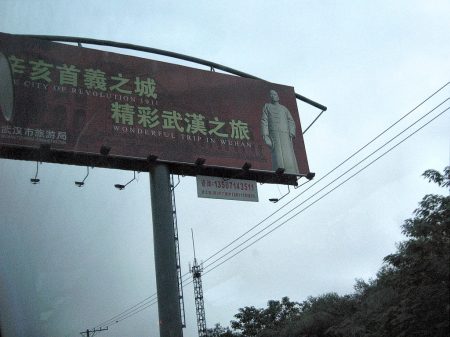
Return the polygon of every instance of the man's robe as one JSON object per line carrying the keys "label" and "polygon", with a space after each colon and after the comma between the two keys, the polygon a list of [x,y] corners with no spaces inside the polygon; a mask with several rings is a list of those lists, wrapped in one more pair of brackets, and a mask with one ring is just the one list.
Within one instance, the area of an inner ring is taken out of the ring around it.
{"label": "man's robe", "polygon": [[280,104],[267,103],[264,107],[261,122],[261,128],[263,137],[266,144],[271,148],[272,160],[272,169],[284,168],[286,173],[295,174],[299,173],[297,162],[294,151],[292,141],[295,136],[295,123],[288,109]]}

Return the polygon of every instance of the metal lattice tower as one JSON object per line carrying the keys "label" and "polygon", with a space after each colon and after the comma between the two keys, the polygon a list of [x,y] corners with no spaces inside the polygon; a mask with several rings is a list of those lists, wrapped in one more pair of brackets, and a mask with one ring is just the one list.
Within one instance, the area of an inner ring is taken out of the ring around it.
{"label": "metal lattice tower", "polygon": [[180,259],[179,241],[178,234],[177,217],[176,213],[175,192],[174,190],[176,186],[174,183],[173,175],[171,175],[171,188],[170,186],[171,191],[172,205],[173,209],[172,209],[174,229],[175,237],[174,237],[176,249],[177,269],[178,285],[180,308],[182,327],[184,328],[186,327],[185,318],[185,312],[184,301],[183,290],[182,277]]}
{"label": "metal lattice tower", "polygon": [[201,274],[203,271],[203,265],[198,265],[195,254],[195,247],[192,229],[191,228],[193,244],[194,252],[194,263],[190,270],[193,276],[194,294],[196,309],[197,322],[198,332],[199,337],[207,337],[206,317],[205,314],[204,302],[202,286]]}

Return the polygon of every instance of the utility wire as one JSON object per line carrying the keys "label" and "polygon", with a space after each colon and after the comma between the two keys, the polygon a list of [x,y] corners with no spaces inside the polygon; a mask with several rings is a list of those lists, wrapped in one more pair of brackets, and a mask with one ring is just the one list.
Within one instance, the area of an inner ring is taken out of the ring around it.
{"label": "utility wire", "polygon": [[[206,269],[222,258],[222,257],[213,262],[205,268],[204,275],[207,274],[230,260],[234,257],[250,247],[268,235],[311,207],[312,206],[330,194],[357,175],[366,169],[387,154],[421,130],[450,109],[450,106],[429,121],[414,131],[376,158],[345,180],[327,192],[287,219],[273,228],[268,232],[261,236],[220,263],[207,270]],[[139,308],[137,308],[120,318],[110,325],[116,324],[152,306],[158,302],[157,297],[153,301]],[[320,190],[300,205],[301,205],[308,201],[322,190]],[[184,287],[194,282],[191,280],[190,282],[184,283]],[[409,127],[400,133],[403,133],[414,125],[410,125]],[[239,246],[224,255],[225,256],[241,246]],[[382,146],[376,152],[394,139],[394,138]],[[281,218],[279,218],[270,225],[272,225]],[[250,238],[250,239],[256,236],[259,232]],[[447,99],[438,106],[449,100]],[[360,162],[351,169],[362,163]],[[285,214],[286,215],[293,211],[292,210]],[[333,182],[340,178],[341,176],[333,181]],[[436,107],[431,111],[435,111]],[[247,239],[244,243],[249,241]],[[417,120],[414,124],[418,122]],[[368,158],[367,156],[364,160]]]}
{"label": "utility wire", "polygon": [[[208,265],[205,268],[211,267],[205,274],[210,272],[263,238],[314,204],[349,180],[383,156],[399,145],[445,112],[448,108],[442,112],[437,116],[421,127],[383,154],[333,189],[282,223],[250,244],[217,265],[212,267],[211,266],[265,230],[290,213],[295,209],[299,207],[330,185],[385,146],[425,117],[449,99],[446,99],[432,110],[404,130],[350,169],[310,197],[258,232],[242,243]],[[417,109],[450,84],[450,82],[448,82],[423,101],[362,147],[306,189],[265,218],[261,221],[224,247],[209,257],[205,262],[210,260],[226,249],[274,215],[280,211],[307,191],[328,176],[370,145],[384,134]],[[109,325],[115,324],[157,303],[157,298],[153,299],[156,295],[156,293],[143,300],[110,319],[97,326],[102,326],[109,322],[116,322]],[[188,273],[181,276],[184,277],[190,274]],[[186,286],[193,282],[192,281],[184,285]]]}
{"label": "utility wire", "polygon": [[[279,212],[310,189],[323,180],[362,151],[379,138],[424,104],[447,86],[450,84],[450,82],[448,82],[437,90],[391,125],[362,147],[327,173],[322,177],[289,201],[265,218],[242,234],[228,244],[206,259],[205,262],[210,260],[238,241],[240,239],[252,231],[274,215]],[[151,301],[156,294],[154,294],[140,302],[101,324],[99,325],[104,325],[105,322],[113,321],[118,319],[127,314],[131,311],[146,305],[147,301]],[[207,268],[233,251],[232,249],[231,251],[208,265]],[[237,249],[255,236],[252,236],[234,249]],[[181,276],[184,277],[190,275],[188,272]],[[338,179],[350,171],[346,171],[344,174],[337,178]],[[286,214],[276,220],[277,221],[288,214],[287,212]],[[320,190],[319,192],[330,185],[331,183]],[[255,235],[260,233],[263,231],[259,231]],[[297,207],[301,206],[303,203],[297,206]],[[367,156],[363,161],[368,158]],[[361,160],[357,165],[362,162]],[[374,153],[373,152],[369,157]]]}
{"label": "utility wire", "polygon": [[450,109],[450,107],[444,110],[432,119],[407,136],[375,159],[342,182],[338,185],[333,188],[293,215],[272,229],[268,232],[258,238],[219,264],[204,272],[203,276],[208,273],[217,268],[254,244],[259,241],[297,216],[328,195],[333,192],[351,179],[370,166],[415,134]]}
{"label": "utility wire", "polygon": [[158,299],[156,297],[155,299],[138,310],[137,310],[138,308],[137,307],[134,311],[130,312],[126,315],[118,319],[117,319],[108,325],[111,326],[117,324],[126,319],[137,314],[138,313],[154,305],[158,302]]}
{"label": "utility wire", "polygon": [[231,250],[209,264],[210,265],[205,266],[205,274],[215,269],[224,263],[248,248],[275,230],[283,225],[294,217],[298,215],[345,183],[392,150],[405,141],[450,109],[450,108],[447,108],[441,112],[436,116],[413,132],[367,165],[365,166],[350,177],[304,208],[268,232],[264,234],[248,245],[217,265],[208,270],[207,269],[246,243],[273,225],[280,220],[284,218],[318,194],[352,170],[358,166],[394,140],[407,131],[446,102],[450,100],[450,98],[448,98],[410,125],[395,136],[374,151],[356,164],[331,182],[308,198],[280,217],[249,238],[238,245]]}
{"label": "utility wire", "polygon": [[136,307],[140,307],[148,303],[145,302],[151,301],[155,299],[157,294],[155,292],[154,294],[146,298],[134,305],[130,307],[118,314],[109,319],[102,322],[95,327],[96,328],[103,326],[109,325],[111,325],[107,323],[113,322],[120,319],[121,317],[125,315],[131,311],[135,310]]}
{"label": "utility wire", "polygon": [[226,249],[259,226],[271,217],[280,211],[295,200],[305,193],[310,189],[323,180],[350,160],[370,145],[412,113],[428,101],[438,93],[450,84],[450,82],[448,82],[437,90],[424,100],[411,110],[404,115],[375,137],[335,167],[318,180],[313,183],[300,193],[296,196],[287,202],[282,206],[255,225],[242,234],[225,246],[209,257],[204,261],[205,263]]}
{"label": "utility wire", "polygon": [[[205,271],[209,267],[217,262],[229,254],[249,241],[256,236],[263,232],[267,229],[272,226],[278,221],[285,217],[305,203],[328,187],[358,166],[376,153],[401,135],[434,111],[446,102],[450,100],[450,98],[448,98],[442,102],[406,128],[375,150],[356,164],[319,190],[299,204],[266,226],[226,253],[209,264],[205,266]],[[294,197],[291,201],[295,199]]]}
{"label": "utility wire", "polygon": [[[99,325],[105,325],[105,323],[113,321],[120,321],[139,312],[156,303],[150,300],[157,295],[155,294],[147,298],[107,321],[106,321]],[[353,157],[382,135],[423,104],[450,83],[447,83],[417,106],[368,143],[325,175],[325,176],[314,184],[310,186],[307,190],[316,184]],[[262,221],[256,225],[226,246],[208,258],[207,261],[227,248],[265,221],[271,216],[278,212],[307,191],[305,190]],[[233,249],[205,267],[206,269],[225,257],[238,248],[284,217],[294,210],[291,210],[267,226]],[[373,152],[357,164],[336,179],[320,190],[316,194],[320,192],[348,172],[372,155],[380,149],[381,147]],[[415,124],[437,108],[437,107],[431,111],[404,130],[399,134],[388,142],[383,145],[382,147],[388,144],[390,142]],[[297,208],[310,199],[310,198],[294,208]],[[214,269],[225,262],[223,262],[212,268]],[[181,276],[183,277],[190,274],[188,273]],[[231,258],[245,249],[230,257]],[[442,105],[447,99],[438,106]],[[255,241],[256,243],[259,239]],[[185,285],[191,284],[189,283]]]}

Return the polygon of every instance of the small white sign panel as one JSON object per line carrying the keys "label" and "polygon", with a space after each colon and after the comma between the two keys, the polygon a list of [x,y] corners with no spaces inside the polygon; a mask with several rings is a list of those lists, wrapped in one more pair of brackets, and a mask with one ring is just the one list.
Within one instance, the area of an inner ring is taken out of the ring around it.
{"label": "small white sign panel", "polygon": [[256,181],[235,179],[226,179],[218,177],[202,176],[197,176],[197,191],[198,197],[206,198],[247,201],[258,202],[257,182]]}

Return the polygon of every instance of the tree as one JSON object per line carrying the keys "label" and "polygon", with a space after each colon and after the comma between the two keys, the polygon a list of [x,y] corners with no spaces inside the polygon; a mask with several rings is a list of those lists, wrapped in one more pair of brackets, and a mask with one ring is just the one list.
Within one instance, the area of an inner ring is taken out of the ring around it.
{"label": "tree", "polygon": [[212,329],[207,329],[207,336],[210,337],[237,337],[238,335],[233,333],[230,329],[231,328],[226,327],[226,328],[221,326],[220,323],[216,323]]}
{"label": "tree", "polygon": [[[414,212],[414,217],[406,220],[402,226],[402,232],[408,239],[397,245],[397,252],[384,257],[384,265],[378,273],[376,279],[367,283],[359,280],[355,286],[358,309],[350,319],[353,328],[360,327],[361,336],[372,337],[378,336],[395,337],[407,336],[436,337],[449,336],[449,308],[450,238],[450,196],[430,194],[424,197]],[[428,170],[422,175],[427,179],[446,189],[450,186],[450,168],[446,167],[443,174],[433,170]],[[338,332],[342,325],[333,327],[329,332]]]}
{"label": "tree", "polygon": [[[392,285],[398,292],[400,302],[392,309],[393,315],[389,321],[390,327],[396,336],[431,336],[436,337],[449,335],[449,318],[450,306],[449,302],[450,256],[450,196],[430,194],[424,197],[414,213],[415,217],[405,221],[401,231],[410,239],[398,245],[398,251],[386,257],[385,262],[393,267],[396,276],[392,281]],[[450,167],[447,167],[442,174],[434,170],[428,170],[423,174],[429,181],[447,189],[450,185]]]}
{"label": "tree", "polygon": [[309,336],[322,337],[329,336],[332,328],[343,323],[346,318],[351,317],[356,310],[356,304],[354,296],[350,295],[340,296],[335,293],[328,293],[317,297],[310,297],[305,301],[301,303],[301,313],[296,319],[285,326],[280,336],[288,336],[311,337]]}
{"label": "tree", "polygon": [[259,336],[264,330],[266,335],[268,329],[273,333],[280,330],[284,325],[287,322],[294,319],[300,314],[300,307],[299,303],[290,301],[288,297],[283,297],[281,301],[269,300],[266,308],[255,308],[254,306],[242,308],[239,309],[239,313],[234,316],[238,319],[231,322],[231,326],[235,331],[239,331],[244,337],[252,337]]}
{"label": "tree", "polygon": [[[245,337],[380,337],[446,337],[450,335],[449,323],[450,319],[450,196],[431,194],[424,197],[413,214],[413,218],[406,220],[402,226],[402,232],[408,239],[398,244],[396,252],[385,257],[383,265],[374,279],[369,281],[357,280],[354,294],[341,296],[333,292],[316,297],[310,297],[302,303],[292,302],[286,297],[280,301],[269,301],[267,308],[246,307],[239,309],[239,313],[235,315],[236,320],[231,322],[232,329]],[[450,167],[446,167],[443,174],[434,170],[427,170],[423,175],[428,180],[447,190],[450,186]]]}
{"label": "tree", "polygon": [[[402,227],[402,232],[409,239],[397,245],[397,252],[384,257],[384,265],[378,273],[376,279],[366,282],[359,280],[355,286],[358,309],[350,318],[328,330],[329,336],[353,336],[349,331],[342,333],[343,329],[351,327],[351,331],[356,332],[358,336],[372,337],[379,336],[393,337],[410,336],[425,336],[441,337],[449,335],[449,308],[450,238],[450,196],[430,194],[424,197],[414,212],[414,217],[405,221]],[[448,166],[442,174],[434,170],[428,170],[423,175],[430,181],[444,188],[450,187],[450,170]]]}

